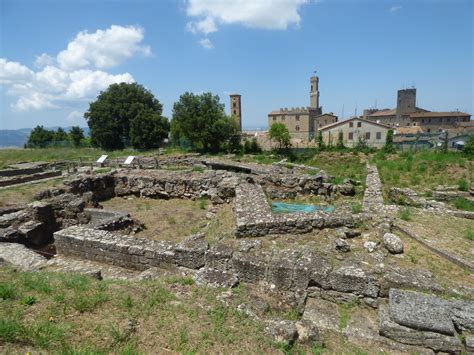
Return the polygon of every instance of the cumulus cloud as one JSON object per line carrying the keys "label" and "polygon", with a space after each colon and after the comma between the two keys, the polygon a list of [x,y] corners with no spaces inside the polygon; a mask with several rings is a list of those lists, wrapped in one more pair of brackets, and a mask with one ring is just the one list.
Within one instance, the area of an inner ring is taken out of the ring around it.
{"label": "cumulus cloud", "polygon": [[40,68],[42,68],[49,65],[53,65],[55,61],[55,59],[47,54],[46,53],[42,53],[42,54],[38,56],[37,55],[34,63],[35,67]]}
{"label": "cumulus cloud", "polygon": [[213,47],[213,45],[209,38],[204,38],[199,41],[199,42],[201,46],[207,49],[212,49]]}
{"label": "cumulus cloud", "polygon": [[67,49],[59,53],[55,59],[44,53],[36,57],[35,64],[39,69],[35,71],[20,63],[0,58],[0,84],[5,86],[9,95],[16,97],[16,101],[12,104],[12,109],[18,111],[28,111],[58,108],[80,102],[86,102],[94,99],[101,90],[105,90],[110,84],[124,82],[130,83],[135,81],[130,73],[111,74],[99,69],[117,65],[138,53],[147,55],[151,53],[149,46],[139,45],[143,39],[143,29],[134,26],[128,27],[112,26],[106,30],[99,30],[92,34],[85,32],[80,32],[73,41],[69,43]]}
{"label": "cumulus cloud", "polygon": [[117,65],[139,53],[146,55],[150,55],[151,51],[150,47],[140,45],[144,37],[144,30],[140,27],[133,26],[125,27],[113,25],[108,30],[98,30],[92,34],[85,31],[79,32],[73,41],[69,42],[67,49],[60,52],[57,57],[57,61],[62,69],[69,70],[93,66],[100,69],[109,68]]}
{"label": "cumulus cloud", "polygon": [[402,6],[396,5],[397,6],[393,6],[390,8],[390,12],[393,13],[397,12],[402,9]]}
{"label": "cumulus cloud", "polygon": [[77,111],[73,111],[68,114],[67,119],[69,122],[73,122],[83,118],[84,114],[83,112]]}
{"label": "cumulus cloud", "polygon": [[235,24],[243,25],[247,27],[271,30],[285,30],[291,25],[299,26],[301,18],[298,11],[301,6],[309,2],[309,0],[280,0],[276,1],[272,0],[235,0],[231,1],[211,0],[186,0],[186,14],[195,19],[187,24],[186,28],[193,33],[201,33],[206,35],[218,30],[218,25]]}

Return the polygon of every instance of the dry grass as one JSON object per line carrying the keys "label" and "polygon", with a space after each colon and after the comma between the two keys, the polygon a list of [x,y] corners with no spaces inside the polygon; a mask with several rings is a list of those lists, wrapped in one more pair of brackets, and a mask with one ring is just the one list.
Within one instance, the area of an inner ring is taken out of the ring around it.
{"label": "dry grass", "polygon": [[5,188],[0,189],[0,207],[3,206],[23,204],[28,203],[33,201],[33,198],[36,193],[42,190],[60,186],[64,180],[63,178],[57,178],[59,179],[47,180],[49,181],[31,183],[19,186],[13,186]]}
{"label": "dry grass", "polygon": [[236,310],[236,304],[249,303],[256,293],[246,286],[240,286],[232,291],[231,306],[227,306],[216,298],[223,290],[198,287],[188,278],[170,278],[159,281],[100,281],[76,274],[60,274],[41,272],[23,273],[2,266],[0,273],[0,353],[54,353],[69,354],[86,353],[90,354],[185,353],[258,353],[272,354],[281,353],[354,353],[365,354],[370,352],[370,344],[359,348],[341,337],[331,337],[325,347],[318,344],[289,347],[271,341],[265,337],[262,323]]}
{"label": "dry grass", "polygon": [[157,240],[169,240],[178,241],[190,235],[199,231],[205,227],[207,223],[206,217],[208,201],[173,199],[169,200],[149,199],[143,199],[135,197],[127,197],[125,198],[117,197],[101,203],[105,208],[129,213],[141,222],[145,224],[146,229],[138,233],[137,236]]}

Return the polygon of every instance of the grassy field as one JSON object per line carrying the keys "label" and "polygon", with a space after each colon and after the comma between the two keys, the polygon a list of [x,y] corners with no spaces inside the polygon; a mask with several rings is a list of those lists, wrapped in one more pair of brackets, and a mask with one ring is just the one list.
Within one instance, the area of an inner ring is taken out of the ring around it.
{"label": "grassy field", "polygon": [[420,193],[439,185],[464,185],[463,181],[467,182],[471,184],[474,182],[474,161],[459,153],[455,152],[442,153],[431,151],[412,152],[408,151],[391,155],[386,155],[381,152],[374,154],[371,158],[372,162],[375,162],[378,168],[385,192],[386,192],[392,187],[409,187]]}
{"label": "grassy field", "polygon": [[42,190],[60,186],[64,180],[63,178],[59,178],[41,182],[29,183],[24,185],[16,186],[11,186],[0,189],[0,207],[4,206],[11,205],[25,204],[33,201],[33,198],[36,193]]}
{"label": "grassy field", "polygon": [[[328,339],[324,346],[318,343],[291,347],[272,342],[264,335],[264,324],[236,310],[236,306],[257,297],[255,292],[247,286],[240,285],[232,291],[231,306],[226,306],[217,297],[227,291],[196,286],[191,278],[183,277],[169,277],[160,281],[100,281],[77,274],[61,274],[42,272],[28,273],[16,271],[7,267],[0,267],[0,353],[110,354],[171,353],[200,354],[211,353],[319,354],[326,353],[367,354],[376,349],[358,347],[341,337],[336,336]],[[269,304],[268,314],[288,319],[295,319],[299,317],[295,311],[281,308],[276,304]]]}

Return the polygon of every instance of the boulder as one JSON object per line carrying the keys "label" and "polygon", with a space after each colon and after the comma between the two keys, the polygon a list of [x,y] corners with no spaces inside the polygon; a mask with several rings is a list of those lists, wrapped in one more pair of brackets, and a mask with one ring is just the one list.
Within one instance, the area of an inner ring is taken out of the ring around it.
{"label": "boulder", "polygon": [[8,228],[4,228],[0,229],[0,242],[13,243],[19,243],[24,244],[25,242],[25,235],[15,228],[10,227]]}
{"label": "boulder", "polygon": [[196,234],[191,236],[187,238],[182,242],[177,245],[175,249],[175,260],[177,265],[187,267],[193,269],[197,269],[205,265],[205,254],[209,247],[208,242],[204,240],[204,235],[200,234]]}
{"label": "boulder", "polygon": [[232,288],[238,284],[238,280],[237,276],[233,273],[228,271],[223,270],[219,270],[205,267],[200,269],[195,275],[194,278],[197,284],[204,284],[213,287],[218,288],[216,287]]}
{"label": "boulder", "polygon": [[399,237],[394,234],[390,233],[385,233],[383,236],[383,242],[385,247],[390,253],[394,254],[398,254],[403,253],[404,249],[404,247],[403,243]]}
{"label": "boulder", "polygon": [[45,223],[32,220],[24,223],[18,227],[19,232],[23,234],[24,236],[25,243],[36,246],[40,246],[46,244],[52,240],[52,233],[48,229],[47,225]]}
{"label": "boulder", "polygon": [[371,297],[377,297],[379,288],[377,279],[372,275],[367,273],[359,267],[353,266],[343,266],[333,271],[329,276],[329,282],[331,289],[341,292],[348,292]]}
{"label": "boulder", "polygon": [[340,239],[340,238],[335,241],[335,248],[337,251],[345,253],[350,252],[351,249],[349,244],[343,239]]}
{"label": "boulder", "polygon": [[376,242],[370,241],[365,241],[363,245],[366,250],[370,253],[374,252],[376,250],[377,244]]}
{"label": "boulder", "polygon": [[396,289],[391,289],[389,295],[389,306],[390,318],[399,324],[417,330],[434,332],[449,335],[455,335],[456,331],[450,317],[450,308],[448,302],[437,297],[416,292]]}
{"label": "boulder", "polygon": [[318,341],[321,341],[322,339],[321,335],[316,325],[312,322],[305,320],[300,320],[295,323],[296,328],[298,336],[298,343],[307,344],[311,344]]}
{"label": "boulder", "polygon": [[271,339],[275,342],[289,344],[289,345],[293,344],[296,340],[298,335],[296,326],[294,321],[284,320],[272,320],[266,323],[265,330],[265,334]]}
{"label": "boulder", "polygon": [[403,268],[403,269],[393,266],[387,268],[381,280],[380,296],[387,297],[391,288],[401,288],[422,290],[434,292],[439,292],[443,290],[441,286],[433,279],[433,274],[427,270],[416,268]]}

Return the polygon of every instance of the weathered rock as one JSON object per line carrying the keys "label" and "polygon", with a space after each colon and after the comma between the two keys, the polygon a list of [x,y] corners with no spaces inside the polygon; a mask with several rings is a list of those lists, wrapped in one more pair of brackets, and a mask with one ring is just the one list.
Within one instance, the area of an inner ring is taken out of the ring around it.
{"label": "weathered rock", "polygon": [[298,340],[297,338],[298,343],[307,344],[311,344],[318,341],[322,340],[321,334],[315,324],[309,321],[304,320],[300,320],[295,323],[296,330],[298,335]]}
{"label": "weathered rock", "polygon": [[474,335],[470,335],[470,334],[465,336],[465,340],[466,350],[468,354],[474,353]]}
{"label": "weathered rock", "polygon": [[10,227],[8,228],[4,228],[0,229],[0,242],[13,243],[19,243],[24,244],[25,242],[25,235],[21,232],[14,228]]}
{"label": "weathered rock", "polygon": [[474,331],[474,301],[463,301],[453,301],[449,302],[451,319],[453,322],[456,328],[465,331]]}
{"label": "weathered rock", "polygon": [[330,261],[323,257],[315,253],[306,250],[298,259],[295,264],[293,280],[293,284],[296,289],[305,289],[309,287],[329,288],[328,278],[331,270],[332,269]]}
{"label": "weathered rock", "polygon": [[379,307],[379,323],[380,335],[384,336],[404,344],[415,345],[427,347],[436,351],[441,351],[451,353],[457,353],[462,351],[462,344],[456,336],[449,336],[433,332],[425,331],[420,331],[403,326],[398,324],[392,320],[387,306],[382,303]]}
{"label": "weathered rock", "polygon": [[205,254],[209,246],[208,242],[204,240],[203,235],[194,235],[189,237],[182,242],[177,245],[175,249],[175,260],[177,265],[187,267],[193,269],[197,269],[205,265]]}
{"label": "weathered rock", "polygon": [[394,254],[398,254],[403,253],[404,249],[403,243],[399,237],[394,234],[390,233],[385,233],[383,236],[383,242],[385,247],[390,253]]}
{"label": "weathered rock", "polygon": [[354,196],[356,192],[354,184],[353,184],[349,181],[342,184],[337,185],[336,188],[338,192],[342,195],[347,196]]}
{"label": "weathered rock", "polygon": [[251,240],[245,239],[247,240],[241,240],[239,243],[239,251],[242,252],[247,252],[253,249],[254,250],[256,250],[261,249],[262,245],[262,241],[261,240],[249,239]]}
{"label": "weathered rock", "polygon": [[201,268],[195,275],[195,281],[199,284],[204,284],[213,287],[222,287],[231,288],[237,285],[238,280],[237,276],[233,273],[228,271],[209,268]]}
{"label": "weathered rock", "polygon": [[36,246],[40,246],[45,244],[51,241],[52,237],[52,233],[49,233],[48,229],[45,223],[32,220],[22,224],[18,228],[19,232],[24,235],[25,243],[30,244]]}
{"label": "weathered rock", "polygon": [[24,271],[36,271],[46,265],[46,258],[27,248],[23,245],[15,243],[0,243],[0,257],[8,262]]}
{"label": "weathered rock", "polygon": [[205,258],[205,262],[207,267],[216,269],[225,270],[229,269],[229,262],[232,257],[233,253],[233,249],[225,244],[220,243],[213,246],[206,251]]}
{"label": "weathered rock", "polygon": [[336,291],[343,292],[348,292],[371,297],[377,297],[379,288],[377,280],[373,275],[368,274],[363,270],[354,266],[343,266],[329,274],[329,283],[331,288]]}
{"label": "weathered rock", "polygon": [[293,344],[296,340],[298,335],[296,326],[295,322],[286,320],[273,320],[266,323],[265,330],[266,335],[276,342],[289,344]]}
{"label": "weathered rock", "polygon": [[401,325],[418,330],[434,332],[453,336],[456,332],[450,317],[450,311],[449,306],[446,301],[434,296],[422,294],[417,292],[395,289],[391,289],[389,295],[389,304],[390,318]]}
{"label": "weathered rock", "polygon": [[240,280],[250,282],[259,282],[257,281],[265,280],[267,268],[269,261],[269,256],[263,253],[246,253],[236,252],[231,261],[234,272],[236,272]]}
{"label": "weathered rock", "polygon": [[292,285],[294,267],[296,261],[296,257],[295,253],[290,250],[285,250],[280,253],[275,255],[272,259],[270,265],[269,263],[267,281],[275,286],[280,289],[289,290]]}
{"label": "weathered rock", "polygon": [[432,273],[424,269],[406,268],[403,269],[393,266],[387,268],[381,280],[380,295],[383,297],[388,297],[390,288],[403,288],[439,292],[443,290],[441,286],[433,279]]}
{"label": "weathered rock", "polygon": [[363,245],[366,250],[370,253],[374,252],[376,250],[377,244],[376,242],[370,241],[365,241]]}
{"label": "weathered rock", "polygon": [[335,242],[335,248],[337,251],[345,253],[350,252],[351,249],[349,244],[343,239],[337,239]]}

